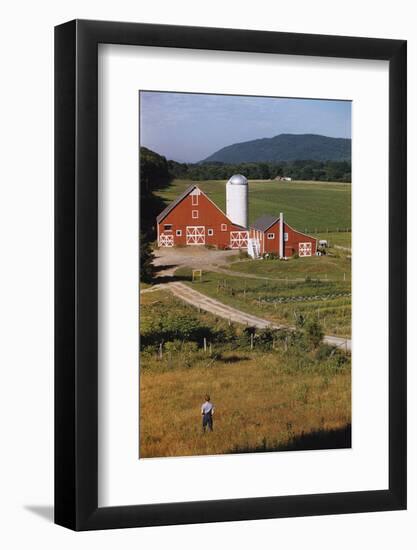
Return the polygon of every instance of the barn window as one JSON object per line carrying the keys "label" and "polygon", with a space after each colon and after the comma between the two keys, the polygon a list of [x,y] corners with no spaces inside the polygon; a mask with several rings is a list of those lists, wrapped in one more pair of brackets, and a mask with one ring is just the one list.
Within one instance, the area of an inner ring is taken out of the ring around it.
{"label": "barn window", "polygon": [[182,236],[182,230],[178,229],[176,231],[176,236]]}
{"label": "barn window", "polygon": [[213,236],[214,234],[214,230],[212,229],[208,229],[207,233],[209,237],[210,236]]}
{"label": "barn window", "polygon": [[284,241],[287,242],[288,240],[288,233],[286,232],[284,232]]}
{"label": "barn window", "polygon": [[171,231],[172,229],[172,224],[165,224],[164,227],[164,231]]}
{"label": "barn window", "polygon": [[267,236],[268,239],[271,240],[275,238],[275,234],[273,233],[268,233]]}
{"label": "barn window", "polygon": [[225,224],[221,224],[221,231],[227,231],[227,225]]}
{"label": "barn window", "polygon": [[193,210],[192,213],[192,218],[194,219],[198,219],[199,215],[198,217],[198,212],[197,210]]}
{"label": "barn window", "polygon": [[197,194],[193,194],[192,197],[192,206],[198,206],[199,202],[198,203],[199,196]]}

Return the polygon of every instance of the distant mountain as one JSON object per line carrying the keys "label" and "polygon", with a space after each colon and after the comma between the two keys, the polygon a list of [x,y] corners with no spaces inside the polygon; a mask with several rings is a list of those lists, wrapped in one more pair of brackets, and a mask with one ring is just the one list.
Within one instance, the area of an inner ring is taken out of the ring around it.
{"label": "distant mountain", "polygon": [[313,134],[281,134],[271,138],[265,138],[229,145],[212,154],[201,162],[208,163],[216,162],[229,163],[256,162],[274,162],[304,160],[329,161],[351,161],[351,139],[329,137]]}

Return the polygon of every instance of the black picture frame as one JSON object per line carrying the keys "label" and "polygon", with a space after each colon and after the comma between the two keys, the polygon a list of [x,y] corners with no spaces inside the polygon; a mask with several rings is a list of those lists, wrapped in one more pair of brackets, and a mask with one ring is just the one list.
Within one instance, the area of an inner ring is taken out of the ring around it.
{"label": "black picture frame", "polygon": [[[55,523],[76,530],[86,530],[256,519],[406,509],[406,111],[406,40],[396,40],[226,29],[78,20],[74,20],[55,27],[55,374]],[[383,490],[327,494],[313,494],[111,507],[98,507],[98,313],[98,44],[118,44],[345,58],[384,60],[389,62],[389,415],[389,489]]]}

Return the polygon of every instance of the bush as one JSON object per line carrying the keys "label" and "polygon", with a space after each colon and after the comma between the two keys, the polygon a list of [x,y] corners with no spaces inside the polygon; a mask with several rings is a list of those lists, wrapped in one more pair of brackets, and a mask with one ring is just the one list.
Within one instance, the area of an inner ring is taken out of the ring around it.
{"label": "bush", "polygon": [[209,338],[213,337],[213,332],[211,328],[201,324],[198,319],[190,315],[169,315],[151,320],[147,326],[142,328],[141,339],[144,346],[155,344],[162,342],[175,341],[185,341],[202,342],[204,337]]}
{"label": "bush", "polygon": [[143,234],[141,234],[140,239],[140,281],[147,283],[151,283],[153,278],[154,272],[153,261],[154,257],[152,249],[151,243],[146,241]]}
{"label": "bush", "polygon": [[303,328],[306,322],[306,317],[303,315],[299,313],[296,313],[295,316],[295,324],[297,328]]}
{"label": "bush", "polygon": [[264,253],[262,256],[263,259],[268,260],[276,260],[280,257],[276,254],[271,252],[267,253]]}
{"label": "bush", "polygon": [[317,348],[322,341],[324,334],[321,325],[316,321],[312,321],[307,324],[306,328],[306,332],[308,340],[312,348]]}
{"label": "bush", "polygon": [[334,355],[335,348],[326,344],[321,343],[317,349],[315,356],[316,360],[321,362],[327,360],[333,353]]}
{"label": "bush", "polygon": [[275,332],[275,331],[269,328],[264,328],[266,329],[260,329],[255,336],[256,346],[261,348],[262,349],[270,349],[272,346],[274,340]]}

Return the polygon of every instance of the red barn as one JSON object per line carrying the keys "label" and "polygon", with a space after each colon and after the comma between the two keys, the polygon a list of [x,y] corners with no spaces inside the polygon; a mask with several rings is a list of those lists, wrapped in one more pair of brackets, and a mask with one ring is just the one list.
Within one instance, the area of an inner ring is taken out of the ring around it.
{"label": "red barn", "polygon": [[240,225],[234,224],[206,194],[197,185],[191,185],[159,214],[157,218],[157,234],[158,246],[169,247],[180,245],[210,245],[220,248],[247,248],[248,238],[248,230]]}
{"label": "red barn", "polygon": [[259,254],[270,253],[276,254],[280,257],[289,257],[297,253],[301,257],[311,256],[316,254],[317,246],[317,240],[313,237],[307,235],[297,231],[287,224],[283,218],[283,213],[280,217],[276,217],[268,215],[264,215],[253,223],[250,229],[250,238],[257,242]]}

